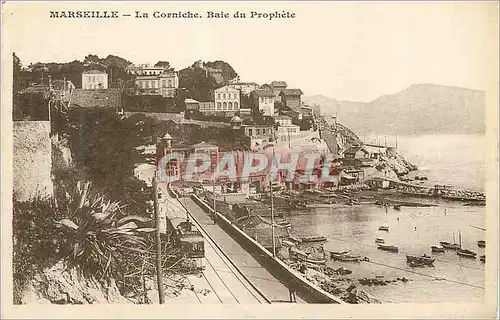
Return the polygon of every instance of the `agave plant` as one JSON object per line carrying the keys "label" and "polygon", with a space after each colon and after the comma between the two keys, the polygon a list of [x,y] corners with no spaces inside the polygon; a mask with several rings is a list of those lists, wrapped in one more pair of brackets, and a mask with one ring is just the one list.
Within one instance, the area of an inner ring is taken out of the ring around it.
{"label": "agave plant", "polygon": [[127,215],[123,212],[119,202],[106,200],[101,194],[90,192],[90,182],[84,183],[78,182],[73,198],[68,192],[67,196],[72,198],[68,207],[71,211],[69,217],[56,221],[56,225],[66,234],[66,240],[62,247],[62,253],[67,260],[80,268],[97,276],[104,277],[113,273],[120,268],[120,259],[124,251],[149,247],[149,234],[156,230],[150,227],[152,220],[144,216],[132,215]]}

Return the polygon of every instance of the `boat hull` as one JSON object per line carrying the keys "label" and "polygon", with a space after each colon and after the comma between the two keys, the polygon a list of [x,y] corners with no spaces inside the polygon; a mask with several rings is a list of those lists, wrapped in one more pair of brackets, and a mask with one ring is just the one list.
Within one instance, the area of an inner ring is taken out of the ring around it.
{"label": "boat hull", "polygon": [[440,244],[443,248],[451,250],[458,250],[460,249],[460,245],[458,244],[454,244],[446,242],[442,241],[444,242],[440,242]]}
{"label": "boat hull", "polygon": [[408,255],[406,256],[407,260],[407,263],[412,264],[414,264],[418,266],[421,265],[428,266],[432,266],[435,260],[429,257],[420,256],[422,257]]}
{"label": "boat hull", "polygon": [[302,242],[322,242],[327,240],[326,237],[322,236],[317,236],[319,237],[307,237],[301,238]]}
{"label": "boat hull", "polygon": [[392,252],[398,253],[397,252],[399,251],[398,247],[393,246],[389,245],[378,245],[378,249],[385,251]]}
{"label": "boat hull", "polygon": [[477,254],[476,253],[469,250],[458,250],[457,252],[457,256],[458,255],[461,257],[472,259],[476,259]]}
{"label": "boat hull", "polygon": [[431,249],[432,252],[437,253],[443,253],[445,252],[445,248],[444,247],[440,247],[432,246]]}

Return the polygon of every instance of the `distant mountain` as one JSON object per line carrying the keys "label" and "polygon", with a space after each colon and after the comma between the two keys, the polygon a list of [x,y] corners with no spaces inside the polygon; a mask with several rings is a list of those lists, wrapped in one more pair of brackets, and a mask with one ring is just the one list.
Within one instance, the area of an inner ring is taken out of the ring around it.
{"label": "distant mountain", "polygon": [[484,120],[485,92],[463,88],[429,84],[416,84],[396,94],[382,96],[371,102],[361,102],[338,100],[320,95],[310,96],[305,96],[304,101],[310,105],[320,105],[322,113],[337,114],[339,121],[360,135],[365,131],[377,133],[409,134],[454,133],[481,133],[485,131]]}

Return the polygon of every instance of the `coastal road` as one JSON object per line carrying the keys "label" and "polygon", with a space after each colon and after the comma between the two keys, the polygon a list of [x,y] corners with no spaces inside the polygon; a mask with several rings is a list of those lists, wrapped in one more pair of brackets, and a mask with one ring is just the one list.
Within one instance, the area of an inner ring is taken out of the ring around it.
{"label": "coastal road", "polygon": [[[219,226],[213,223],[212,219],[190,198],[187,197],[179,199],[188,210],[191,215],[209,236],[245,276],[248,279],[269,299],[274,303],[279,302],[289,302],[290,297],[290,293],[288,288],[278,280],[268,271],[249,253],[237,242],[230,236]],[[298,295],[295,300],[299,303],[305,303]]]}
{"label": "coastal road", "polygon": [[[205,258],[199,259],[199,263],[204,267],[203,273],[196,275],[187,275],[187,282],[192,290],[182,290],[178,296],[170,297],[165,301],[168,303],[189,303],[212,304],[256,304],[269,303],[269,301],[242,275],[217,246],[201,225],[197,225],[205,240]],[[164,186],[159,187],[164,198],[159,201],[160,212],[170,218],[186,218],[186,212],[178,200],[171,197]]]}

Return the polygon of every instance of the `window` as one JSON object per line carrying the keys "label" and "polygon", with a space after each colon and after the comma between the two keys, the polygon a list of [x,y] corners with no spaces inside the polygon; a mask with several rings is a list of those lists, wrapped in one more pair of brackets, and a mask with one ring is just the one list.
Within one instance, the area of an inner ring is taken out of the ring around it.
{"label": "window", "polygon": [[217,104],[217,110],[221,110],[222,106],[221,108],[221,104],[219,101]]}
{"label": "window", "polygon": [[258,127],[256,130],[256,135],[260,135],[260,130]]}
{"label": "window", "polygon": [[226,93],[223,94],[223,99],[226,99]]}
{"label": "window", "polygon": [[145,85],[145,88],[148,89],[149,89],[149,81],[144,81]]}
{"label": "window", "polygon": [[263,103],[264,101],[264,97],[260,97],[260,102]]}
{"label": "window", "polygon": [[228,104],[228,110],[233,110],[233,104],[234,103],[230,102]]}
{"label": "window", "polygon": [[173,87],[172,82],[172,80],[168,80],[168,87]]}
{"label": "window", "polygon": [[166,81],[164,78],[162,81],[162,87],[166,87]]}
{"label": "window", "polygon": [[219,92],[218,95],[217,94],[219,101],[221,98],[221,94]]}
{"label": "window", "polygon": [[234,109],[238,109],[238,102],[234,102]]}
{"label": "window", "polygon": [[228,93],[228,99],[231,99],[232,96],[231,93]]}
{"label": "window", "polygon": [[253,130],[252,129],[248,129],[248,135],[251,136],[253,135]]}
{"label": "window", "polygon": [[227,109],[227,102],[223,102],[223,110],[226,111]]}

